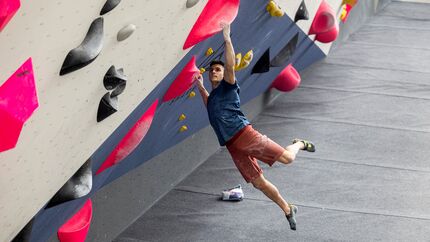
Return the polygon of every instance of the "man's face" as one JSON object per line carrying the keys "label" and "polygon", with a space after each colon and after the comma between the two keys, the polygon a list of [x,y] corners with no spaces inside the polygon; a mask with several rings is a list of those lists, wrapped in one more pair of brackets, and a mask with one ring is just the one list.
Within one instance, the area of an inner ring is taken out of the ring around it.
{"label": "man's face", "polygon": [[209,79],[212,83],[216,82],[220,82],[223,80],[224,76],[224,68],[222,65],[218,64],[213,64],[209,69]]}

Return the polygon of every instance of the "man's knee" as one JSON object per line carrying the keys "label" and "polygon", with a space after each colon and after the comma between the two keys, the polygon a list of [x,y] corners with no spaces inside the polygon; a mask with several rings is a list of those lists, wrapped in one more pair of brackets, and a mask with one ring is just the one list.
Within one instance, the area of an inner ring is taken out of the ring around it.
{"label": "man's knee", "polygon": [[266,181],[263,175],[258,176],[260,177],[255,178],[252,182],[253,186],[257,189],[261,190],[265,188],[266,186]]}
{"label": "man's knee", "polygon": [[282,163],[287,164],[293,162],[295,158],[295,154],[292,152],[288,150],[285,150],[283,154],[281,155],[280,160]]}

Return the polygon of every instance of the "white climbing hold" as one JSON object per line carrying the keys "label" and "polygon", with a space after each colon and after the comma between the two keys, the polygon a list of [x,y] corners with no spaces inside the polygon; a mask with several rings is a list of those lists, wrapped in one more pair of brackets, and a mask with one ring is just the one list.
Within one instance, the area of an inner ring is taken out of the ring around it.
{"label": "white climbing hold", "polygon": [[117,39],[118,41],[122,41],[126,39],[136,30],[136,26],[132,24],[130,24],[124,27],[119,31],[117,35]]}

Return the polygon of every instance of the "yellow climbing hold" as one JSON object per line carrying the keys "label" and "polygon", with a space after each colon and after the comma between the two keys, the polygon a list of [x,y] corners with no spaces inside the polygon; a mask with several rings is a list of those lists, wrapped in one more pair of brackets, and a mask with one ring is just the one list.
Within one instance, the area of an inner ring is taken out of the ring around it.
{"label": "yellow climbing hold", "polygon": [[234,70],[237,71],[242,60],[242,56],[241,53],[238,53],[237,55],[236,53],[235,62]]}
{"label": "yellow climbing hold", "polygon": [[266,10],[270,13],[276,6],[275,2],[273,1],[269,1],[269,2],[266,7]]}
{"label": "yellow climbing hold", "polygon": [[243,69],[247,67],[248,67],[251,62],[253,58],[253,51],[251,50],[247,52],[240,61],[238,65],[235,66],[235,71],[238,71]]}
{"label": "yellow climbing hold", "polygon": [[205,56],[209,56],[213,54],[214,52],[212,48],[210,47],[209,47],[206,52],[205,55]]}
{"label": "yellow climbing hold", "polygon": [[346,5],[345,3],[342,7],[342,11],[340,17],[341,20],[344,20],[346,16],[347,12]]}
{"label": "yellow climbing hold", "polygon": [[191,91],[188,96],[190,98],[192,98],[197,94],[193,91]]}
{"label": "yellow climbing hold", "polygon": [[186,119],[186,116],[183,114],[181,114],[178,119],[180,121],[182,121]]}
{"label": "yellow climbing hold", "polygon": [[246,68],[252,60],[253,58],[253,51],[251,50],[249,50],[244,56],[242,60],[242,61],[244,64],[241,63],[241,66],[244,68]]}
{"label": "yellow climbing hold", "polygon": [[276,17],[282,17],[285,13],[286,12],[282,11],[280,7],[272,0],[267,4],[266,9],[270,14],[271,16]]}
{"label": "yellow climbing hold", "polygon": [[188,129],[186,125],[185,125],[181,126],[181,127],[179,131],[182,132],[186,131]]}
{"label": "yellow climbing hold", "polygon": [[198,70],[200,70],[200,74],[202,74],[206,71],[205,68],[202,67]]}

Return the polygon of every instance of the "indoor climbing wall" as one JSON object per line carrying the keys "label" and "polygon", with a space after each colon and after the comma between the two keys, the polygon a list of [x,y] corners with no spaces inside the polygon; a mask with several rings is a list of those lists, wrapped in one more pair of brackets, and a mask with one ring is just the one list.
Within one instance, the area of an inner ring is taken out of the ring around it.
{"label": "indoor climbing wall", "polygon": [[[232,39],[237,53],[241,53],[237,74],[243,104],[267,90],[283,70],[296,74],[314,62],[324,58],[337,34],[336,30],[342,10],[340,0],[315,1],[285,0],[275,2],[242,0],[174,1],[110,0],[90,1],[34,1],[0,0],[0,86],[0,120],[2,127],[0,135],[0,224],[0,241],[18,240],[44,241],[57,232],[60,239],[69,236],[84,239],[91,221],[92,204],[90,198],[100,188],[207,126],[208,122],[202,101],[192,82],[192,77],[214,59],[223,58],[224,47],[219,27],[220,18],[232,23]],[[79,231],[79,234],[65,235],[68,231]],[[315,14],[321,20],[313,24]],[[324,11],[317,13],[323,4]]]}

